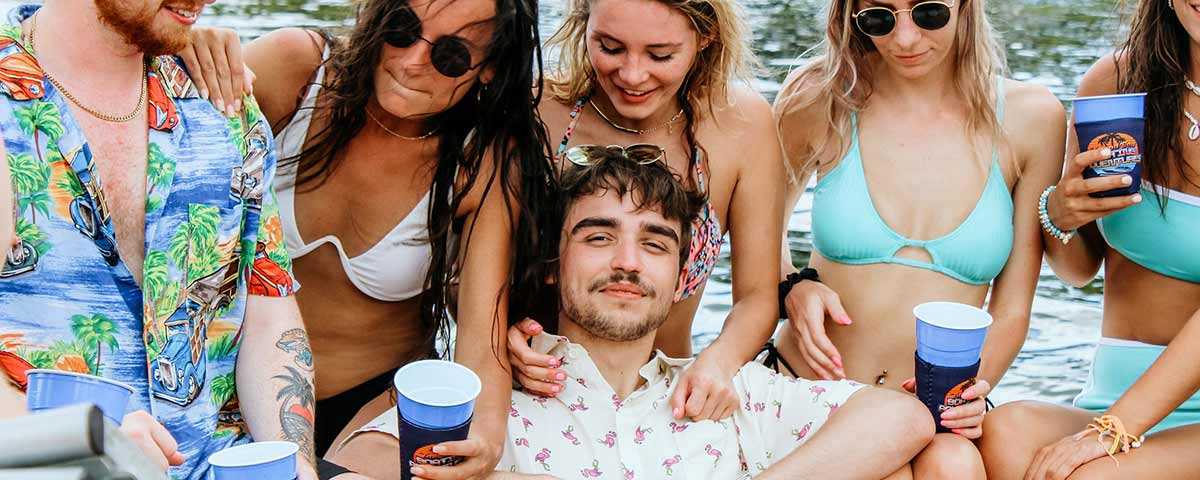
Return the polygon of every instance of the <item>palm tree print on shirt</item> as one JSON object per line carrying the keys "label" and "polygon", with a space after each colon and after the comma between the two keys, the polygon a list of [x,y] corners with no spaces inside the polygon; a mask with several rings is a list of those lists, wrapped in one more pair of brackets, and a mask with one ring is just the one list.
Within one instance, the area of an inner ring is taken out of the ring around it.
{"label": "palm tree print on shirt", "polygon": [[101,375],[101,357],[103,345],[109,345],[110,351],[119,349],[115,335],[116,325],[104,314],[96,313],[91,315],[72,315],[71,320],[71,329],[77,340],[90,347],[94,344],[94,357],[90,374]]}

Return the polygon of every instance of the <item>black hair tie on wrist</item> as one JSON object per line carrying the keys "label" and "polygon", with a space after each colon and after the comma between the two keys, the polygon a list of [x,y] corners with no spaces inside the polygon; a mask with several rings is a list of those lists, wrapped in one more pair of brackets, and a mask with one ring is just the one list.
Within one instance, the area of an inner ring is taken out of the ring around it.
{"label": "black hair tie on wrist", "polygon": [[778,302],[778,306],[780,318],[784,319],[788,318],[785,299],[795,285],[805,280],[819,282],[820,281],[817,269],[807,267],[797,272],[789,273],[785,279],[779,283]]}

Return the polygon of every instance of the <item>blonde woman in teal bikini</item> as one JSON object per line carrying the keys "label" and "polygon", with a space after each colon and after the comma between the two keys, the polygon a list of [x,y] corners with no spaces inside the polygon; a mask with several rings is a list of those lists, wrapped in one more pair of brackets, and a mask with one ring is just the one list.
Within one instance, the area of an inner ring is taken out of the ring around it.
{"label": "blonde woman in teal bikini", "polygon": [[[572,0],[563,25],[549,43],[560,49],[559,71],[550,74],[549,93],[538,108],[551,136],[563,136],[553,160],[559,168],[571,159],[576,146],[649,144],[658,151],[649,157],[664,163],[690,186],[706,194],[708,201],[694,226],[689,255],[669,318],[657,334],[655,346],[673,357],[691,357],[691,325],[706,283],[716,263],[726,230],[731,236],[734,304],[720,336],[703,351],[677,385],[671,401],[676,418],[717,419],[729,416],[739,404],[731,382],[736,369],[754,356],[777,323],[775,261],[761,252],[778,250],[782,229],[782,165],[779,144],[768,103],[743,82],[751,76],[754,60],[746,45],[746,26],[735,0]],[[568,380],[554,357],[533,353],[526,340],[542,328],[530,319],[509,329],[510,358],[525,389],[554,396]]]}
{"label": "blonde woman in teal bikini", "polygon": [[1087,383],[1072,407],[1030,402],[1007,403],[988,415],[982,447],[990,479],[1116,478],[1192,479],[1200,477],[1200,459],[1195,454],[1200,435],[1200,315],[1200,161],[1200,132],[1194,120],[1200,109],[1200,92],[1190,81],[1200,79],[1200,13],[1194,0],[1143,0],[1138,2],[1128,38],[1115,54],[1104,57],[1089,70],[1080,83],[1079,97],[1147,91],[1142,183],[1139,194],[1100,199],[1090,198],[1087,194],[1129,185],[1131,178],[1119,176],[1083,180],[1082,169],[1106,157],[1102,151],[1078,152],[1073,128],[1069,131],[1071,160],[1056,187],[1047,194],[1048,226],[1048,260],[1060,278],[1074,285],[1087,284],[1104,265],[1104,290],[1102,334]]}
{"label": "blonde woman in teal bikini", "polygon": [[793,206],[812,177],[816,176],[812,215],[814,253],[808,266],[819,272],[819,281],[811,281],[813,269],[797,274],[786,251],[782,267],[784,308],[790,321],[780,328],[776,342],[782,371],[806,378],[846,378],[895,389],[912,390],[915,348],[913,306],[940,299],[978,306],[986,304],[994,320],[984,349],[978,383],[962,395],[972,402],[946,411],[936,421],[954,432],[940,434],[899,476],[965,479],[985,477],[982,459],[972,441],[980,437],[986,396],[1010,365],[1025,339],[1043,248],[1036,210],[1040,192],[1057,178],[1062,166],[1064,110],[1046,88],[1002,78],[1006,64],[987,19],[983,0],[834,0],[829,5],[827,35],[818,55],[790,75],[774,105],[791,177],[786,205]]}

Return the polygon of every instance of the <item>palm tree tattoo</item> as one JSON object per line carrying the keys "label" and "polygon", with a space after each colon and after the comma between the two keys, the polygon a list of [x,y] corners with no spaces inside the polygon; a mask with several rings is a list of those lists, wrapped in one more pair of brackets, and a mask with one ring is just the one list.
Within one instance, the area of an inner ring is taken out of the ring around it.
{"label": "palm tree tattoo", "polygon": [[276,400],[280,402],[279,420],[284,438],[299,445],[301,451],[311,462],[315,462],[315,449],[313,441],[314,421],[313,409],[315,402],[314,389],[311,376],[312,359],[307,337],[303,329],[292,329],[283,333],[276,345],[280,350],[293,354],[293,360],[302,370],[289,365],[284,365],[287,373],[274,376],[273,379],[281,381],[283,385],[276,395]]}

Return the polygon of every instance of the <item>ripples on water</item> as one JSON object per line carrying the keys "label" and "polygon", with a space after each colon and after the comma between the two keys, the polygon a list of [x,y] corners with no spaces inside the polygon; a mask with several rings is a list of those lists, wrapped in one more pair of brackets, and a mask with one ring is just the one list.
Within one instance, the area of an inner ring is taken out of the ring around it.
{"label": "ripples on water", "polygon": [[[1072,97],[1078,79],[1097,57],[1110,49],[1120,32],[1113,0],[993,0],[988,5],[991,21],[1003,37],[1012,77],[1047,86],[1062,100]],[[1082,387],[1094,344],[1099,335],[1101,285],[1098,279],[1084,289],[1072,288],[1057,280],[1047,266],[1043,265],[1028,340],[994,396],[997,400],[1036,398],[1066,403]],[[797,64],[798,56],[820,39],[824,0],[743,0],[753,27],[753,43],[770,71],[757,80],[756,88],[772,98],[788,69]],[[247,40],[275,28],[290,26],[335,26],[344,24],[353,13],[345,0],[223,0],[213,5],[202,19],[202,24],[233,27]],[[698,349],[716,337],[731,303],[729,254],[727,246],[703,296],[693,339]],[[810,216],[811,196],[803,198],[789,223],[789,246],[798,265],[806,264],[811,250]],[[541,2],[543,39],[548,36],[561,18],[563,1]],[[17,2],[0,0],[0,7],[5,11]]]}

